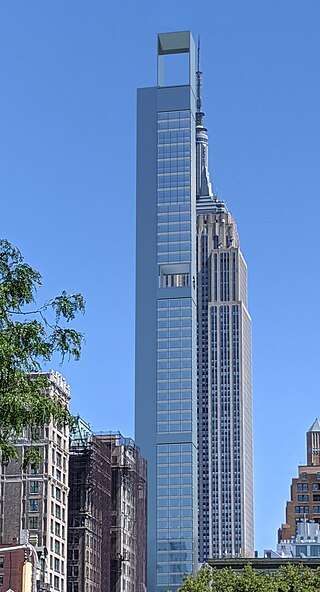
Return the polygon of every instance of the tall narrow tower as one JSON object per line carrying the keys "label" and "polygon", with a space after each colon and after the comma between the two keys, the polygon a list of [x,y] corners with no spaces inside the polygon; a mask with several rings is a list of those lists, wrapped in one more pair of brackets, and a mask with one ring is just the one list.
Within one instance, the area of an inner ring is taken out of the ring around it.
{"label": "tall narrow tower", "polygon": [[[148,464],[148,588],[151,592],[176,589],[180,586],[184,575],[197,569],[198,516],[197,483],[197,364],[196,302],[196,186],[195,121],[196,117],[195,92],[195,48],[190,32],[158,34],[158,83],[157,87],[138,89],[137,154],[137,253],[136,276],[136,409],[135,418],[136,440]],[[188,59],[188,74],[184,85],[166,86],[163,67],[173,54],[185,54]]]}
{"label": "tall narrow tower", "polygon": [[216,197],[212,191],[208,169],[208,135],[203,123],[201,92],[200,47],[198,49],[196,139],[197,175],[197,301],[198,323],[198,395],[199,457],[199,561],[225,556],[253,555],[253,496],[251,362],[251,321],[247,306],[247,267],[239,246],[239,239],[234,219],[224,203]]}
{"label": "tall narrow tower", "polygon": [[[184,574],[197,570],[198,552],[201,561],[225,555],[253,554],[252,435],[251,386],[251,339],[250,318],[247,308],[246,264],[241,253],[235,223],[225,204],[213,194],[208,171],[208,135],[203,123],[201,92],[200,47],[198,51],[198,70],[196,74],[194,42],[189,32],[162,34],[158,35],[158,85],[138,90],[137,175],[136,349],[136,441],[148,463],[148,591],[157,592],[179,588]],[[185,54],[188,58],[188,77],[183,85],[166,86],[163,77],[163,64],[173,54]]]}

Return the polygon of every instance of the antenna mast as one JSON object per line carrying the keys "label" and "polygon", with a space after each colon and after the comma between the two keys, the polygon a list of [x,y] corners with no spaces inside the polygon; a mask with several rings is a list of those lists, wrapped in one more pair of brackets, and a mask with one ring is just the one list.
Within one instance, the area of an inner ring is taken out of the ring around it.
{"label": "antenna mast", "polygon": [[200,35],[198,35],[197,64],[197,70],[196,74],[197,82],[197,102],[196,125],[199,126],[203,126],[203,118],[204,114],[201,109],[202,107],[202,99],[201,95],[202,81],[202,73],[200,69]]}

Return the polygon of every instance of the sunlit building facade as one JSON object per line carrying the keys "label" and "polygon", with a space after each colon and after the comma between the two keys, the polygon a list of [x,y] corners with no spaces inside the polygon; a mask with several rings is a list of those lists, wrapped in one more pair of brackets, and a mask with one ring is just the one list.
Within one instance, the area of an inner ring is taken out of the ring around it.
{"label": "sunlit building facade", "polygon": [[241,251],[235,221],[224,203],[213,193],[208,172],[208,134],[203,122],[201,92],[200,47],[198,51],[196,131],[197,207],[197,283],[198,349],[199,503],[199,558],[202,563],[210,558],[245,556],[253,556],[254,548],[252,441],[251,347],[251,319],[248,312],[247,295],[247,267]]}
{"label": "sunlit building facade", "polygon": [[[185,574],[196,571],[199,560],[226,555],[253,554],[252,442],[251,381],[251,333],[246,291],[246,265],[240,250],[235,223],[225,204],[213,194],[208,174],[208,139],[201,110],[201,73],[196,71],[194,42],[189,32],[162,34],[158,35],[158,85],[138,90],[137,163],[137,250],[136,297],[136,441],[148,463],[148,589],[158,591],[178,589]],[[188,59],[188,75],[184,85],[166,86],[163,67],[173,54],[185,54]]]}

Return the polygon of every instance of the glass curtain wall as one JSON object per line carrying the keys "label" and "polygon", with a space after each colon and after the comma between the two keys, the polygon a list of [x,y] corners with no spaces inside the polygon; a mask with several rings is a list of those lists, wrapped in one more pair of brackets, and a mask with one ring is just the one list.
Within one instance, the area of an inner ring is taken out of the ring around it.
{"label": "glass curtain wall", "polygon": [[[159,267],[170,266],[170,275],[160,276],[159,287],[175,287],[175,297],[159,299],[157,303],[157,432],[163,443],[157,445],[157,584],[160,589],[175,588],[182,583],[183,576],[193,571],[195,559],[194,534],[196,524],[194,491],[196,491],[196,475],[194,469],[197,459],[196,447],[191,436],[195,410],[193,398],[193,349],[196,313],[194,301],[187,297],[179,298],[176,293],[180,286],[191,286],[193,279],[189,277],[192,252],[191,207],[191,142],[194,135],[194,121],[190,110],[158,112],[158,162],[157,217],[157,260]],[[174,264],[177,264],[177,274],[174,273]],[[185,265],[183,274],[181,264]]]}

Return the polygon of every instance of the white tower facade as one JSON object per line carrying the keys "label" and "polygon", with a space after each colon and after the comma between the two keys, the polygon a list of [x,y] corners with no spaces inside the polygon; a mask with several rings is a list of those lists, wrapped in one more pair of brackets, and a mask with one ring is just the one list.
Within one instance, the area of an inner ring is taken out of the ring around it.
{"label": "white tower facade", "polygon": [[208,171],[208,135],[203,123],[203,114],[201,110],[201,74],[198,60],[197,85],[196,154],[197,158],[197,298],[198,330],[198,389],[199,511],[199,561],[225,556],[254,555],[252,440],[251,348],[251,321],[247,306],[247,266],[240,250],[239,239],[234,219],[224,203],[213,194]]}

